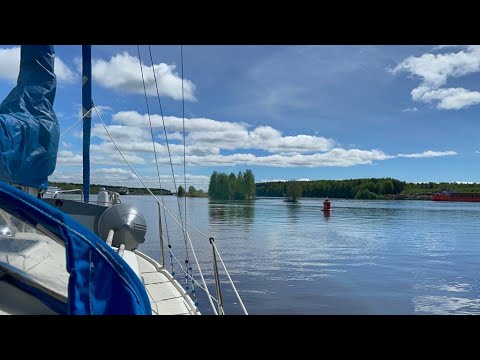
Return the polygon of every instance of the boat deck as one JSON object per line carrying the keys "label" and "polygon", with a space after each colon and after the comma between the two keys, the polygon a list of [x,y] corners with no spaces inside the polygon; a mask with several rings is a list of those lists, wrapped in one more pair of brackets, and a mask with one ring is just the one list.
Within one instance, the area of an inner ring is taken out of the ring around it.
{"label": "boat deck", "polygon": [[190,315],[199,314],[190,298],[177,281],[166,270],[162,269],[158,263],[141,253],[136,252],[139,264],[140,272],[142,278],[151,304],[153,315]]}
{"label": "boat deck", "polygon": [[[39,287],[62,302],[67,302],[69,274],[66,270],[65,255],[65,248],[46,236],[32,233],[17,233],[15,238],[0,237],[0,262],[11,269],[17,269],[14,273],[21,274],[25,280],[29,280],[35,287]],[[137,251],[133,252],[125,251],[125,256],[128,252],[138,265],[136,271],[143,283],[149,298],[152,310],[152,315],[186,315],[201,314],[196,309],[192,300],[178,282],[157,262],[146,255]],[[54,312],[35,297],[1,279],[7,273],[0,268],[0,314],[54,314]],[[13,248],[18,252],[12,252]]]}

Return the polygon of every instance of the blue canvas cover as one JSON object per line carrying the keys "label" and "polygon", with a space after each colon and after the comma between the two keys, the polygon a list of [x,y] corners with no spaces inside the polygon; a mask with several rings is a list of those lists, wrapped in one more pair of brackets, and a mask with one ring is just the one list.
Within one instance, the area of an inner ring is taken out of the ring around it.
{"label": "blue canvas cover", "polygon": [[69,274],[68,295],[68,313],[76,315],[151,315],[151,308],[147,293],[140,279],[125,261],[101,239],[92,232],[67,215],[43,201],[0,181],[0,207],[21,220],[34,226],[41,225],[54,235],[65,242],[67,270]]}
{"label": "blue canvas cover", "polygon": [[46,189],[48,184],[47,177],[53,173],[56,163],[59,139],[59,126],[53,107],[56,89],[56,78],[54,72],[54,50],[52,45],[22,45],[21,52],[20,70],[16,86],[0,105],[0,179],[6,181],[37,188]]}

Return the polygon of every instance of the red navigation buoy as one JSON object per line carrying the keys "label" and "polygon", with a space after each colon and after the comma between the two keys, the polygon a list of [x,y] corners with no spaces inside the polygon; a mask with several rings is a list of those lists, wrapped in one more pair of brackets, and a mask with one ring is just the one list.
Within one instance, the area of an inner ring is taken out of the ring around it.
{"label": "red navigation buoy", "polygon": [[328,197],[324,200],[323,204],[323,208],[322,211],[326,212],[330,212],[331,210],[331,203],[328,199]]}

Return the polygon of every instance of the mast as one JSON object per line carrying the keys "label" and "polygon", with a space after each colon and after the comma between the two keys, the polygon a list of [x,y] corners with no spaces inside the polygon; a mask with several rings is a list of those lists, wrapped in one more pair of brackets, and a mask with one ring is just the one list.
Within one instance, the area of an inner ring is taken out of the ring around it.
{"label": "mast", "polygon": [[83,127],[83,184],[84,202],[89,202],[90,176],[90,148],[91,126],[92,91],[91,74],[91,45],[82,45],[82,105]]}

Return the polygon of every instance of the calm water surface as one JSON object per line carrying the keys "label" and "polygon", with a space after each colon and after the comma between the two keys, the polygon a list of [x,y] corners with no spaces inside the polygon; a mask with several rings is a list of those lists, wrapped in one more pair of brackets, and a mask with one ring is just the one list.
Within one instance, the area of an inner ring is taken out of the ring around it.
{"label": "calm water surface", "polygon": [[[209,236],[213,236],[231,275],[250,314],[480,314],[480,203],[468,203],[417,201],[332,200],[333,210],[328,218],[322,212],[322,199],[303,199],[297,204],[285,203],[279,198],[259,199],[248,202],[215,202],[202,198],[188,198],[187,203],[187,221]],[[149,235],[140,250],[159,260],[159,251],[157,209],[156,203],[149,196],[122,196],[123,201],[137,206],[145,215],[149,228]],[[192,239],[208,284],[213,285],[211,250],[207,239],[191,230]],[[182,233],[172,221],[168,221],[168,231],[173,250],[182,264],[185,258],[185,247]],[[225,309],[228,314],[242,313],[230,287],[225,283],[222,289],[226,303]],[[199,293],[199,307],[203,314],[212,314],[207,298]],[[178,214],[177,198],[167,195],[165,202],[171,211]],[[175,262],[174,269],[180,282],[185,283],[179,266]],[[166,256],[166,267],[171,270],[170,258]],[[194,275],[200,281],[195,266]]]}

